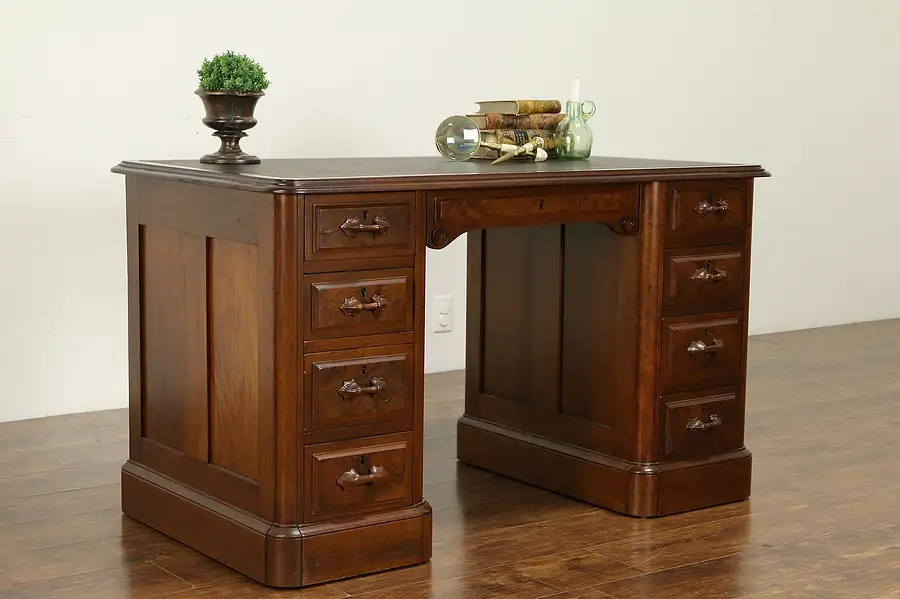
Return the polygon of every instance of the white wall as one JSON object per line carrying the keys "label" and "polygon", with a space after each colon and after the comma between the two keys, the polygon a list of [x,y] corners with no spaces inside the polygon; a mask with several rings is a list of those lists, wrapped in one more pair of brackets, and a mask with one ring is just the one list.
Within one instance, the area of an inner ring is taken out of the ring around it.
{"label": "white wall", "polygon": [[[900,316],[900,206],[893,189],[900,134],[900,39],[896,34],[900,4],[886,0],[616,1],[421,2],[158,1],[147,3],[4,0],[0,5],[0,339],[0,420],[123,406],[126,402],[126,319],[123,181],[108,169],[121,159],[196,157],[217,145],[202,125],[195,73],[201,59],[228,48],[251,54],[266,67],[273,82],[244,148],[265,157],[392,155],[433,155],[432,130],[445,115],[472,110],[475,100],[503,97],[565,97],[570,76],[581,76],[583,95],[597,102],[594,154],[761,162],[775,177],[758,182],[752,278],[751,333],[756,333]],[[428,254],[428,293],[455,294],[455,332],[427,339],[427,368],[432,371],[461,368],[464,363],[465,239],[460,237],[449,249]]]}

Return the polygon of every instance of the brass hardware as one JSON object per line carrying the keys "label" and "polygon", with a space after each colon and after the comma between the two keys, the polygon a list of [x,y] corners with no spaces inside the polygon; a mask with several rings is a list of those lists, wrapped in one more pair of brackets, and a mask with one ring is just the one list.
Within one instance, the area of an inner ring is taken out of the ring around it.
{"label": "brass hardware", "polygon": [[720,198],[712,201],[705,199],[699,202],[695,208],[695,212],[702,217],[703,217],[710,213],[724,213],[728,211],[729,207],[727,203],[724,199]]}
{"label": "brass hardware", "polygon": [[699,283],[713,283],[726,280],[728,276],[728,272],[721,268],[713,269],[708,266],[696,270],[691,277],[692,280]]}
{"label": "brass hardware", "polygon": [[347,218],[344,223],[340,227],[343,233],[349,237],[354,237],[360,233],[371,233],[384,236],[390,230],[391,226],[388,220],[380,216],[376,216],[373,220],[373,224],[364,224],[361,219],[354,217]]}
{"label": "brass hardware", "polygon": [[374,466],[370,469],[369,474],[361,475],[355,469],[351,469],[345,472],[337,479],[337,483],[342,489],[355,488],[374,483],[387,477],[387,473],[383,466]]}
{"label": "brass hardware", "polygon": [[695,340],[688,346],[687,351],[692,354],[714,354],[724,349],[724,342],[718,339],[713,339],[713,344],[708,344],[700,340]]}
{"label": "brass hardware", "polygon": [[698,418],[692,418],[687,424],[686,428],[690,431],[705,431],[722,425],[724,420],[717,414],[710,414],[710,421],[704,423]]}
{"label": "brass hardware", "polygon": [[354,298],[346,298],[340,309],[343,314],[349,316],[354,316],[364,311],[380,312],[391,303],[388,299],[378,294],[374,294],[371,302],[363,303],[360,299]]}
{"label": "brass hardware", "polygon": [[346,400],[350,400],[361,395],[376,395],[383,392],[387,388],[387,383],[385,379],[381,377],[373,377],[368,386],[362,386],[355,380],[345,381],[337,392]]}

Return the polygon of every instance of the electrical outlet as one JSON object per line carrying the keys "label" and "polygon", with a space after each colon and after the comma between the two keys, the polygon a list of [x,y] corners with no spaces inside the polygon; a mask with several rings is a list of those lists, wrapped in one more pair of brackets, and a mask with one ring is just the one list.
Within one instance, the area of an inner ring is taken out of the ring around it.
{"label": "electrical outlet", "polygon": [[438,333],[444,333],[452,331],[453,319],[453,300],[452,295],[438,295],[433,297],[433,311],[432,315],[433,327],[433,332]]}

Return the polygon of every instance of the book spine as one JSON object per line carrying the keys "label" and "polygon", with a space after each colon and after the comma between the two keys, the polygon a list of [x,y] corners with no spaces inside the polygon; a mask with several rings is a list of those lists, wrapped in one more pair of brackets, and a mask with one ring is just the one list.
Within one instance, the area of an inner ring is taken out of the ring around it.
{"label": "book spine", "polygon": [[563,113],[537,113],[533,114],[525,115],[484,114],[485,125],[484,129],[520,129],[543,130],[553,130],[567,116]]}
{"label": "book spine", "polygon": [[526,115],[542,113],[560,113],[562,110],[562,103],[558,100],[519,100],[517,114],[520,115]]}

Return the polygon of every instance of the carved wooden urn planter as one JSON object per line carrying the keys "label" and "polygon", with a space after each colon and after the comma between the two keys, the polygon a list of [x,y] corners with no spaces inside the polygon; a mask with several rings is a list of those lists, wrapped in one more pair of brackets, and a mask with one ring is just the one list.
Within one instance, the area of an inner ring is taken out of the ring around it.
{"label": "carved wooden urn planter", "polygon": [[246,131],[256,125],[258,121],[254,116],[257,103],[264,94],[262,91],[254,92],[215,91],[197,89],[195,93],[202,99],[206,115],[201,121],[208,127],[215,131],[212,135],[221,139],[219,151],[205,155],[199,160],[203,163],[218,164],[260,164],[260,159],[256,156],[245,153],[240,146],[240,139],[247,136]]}

